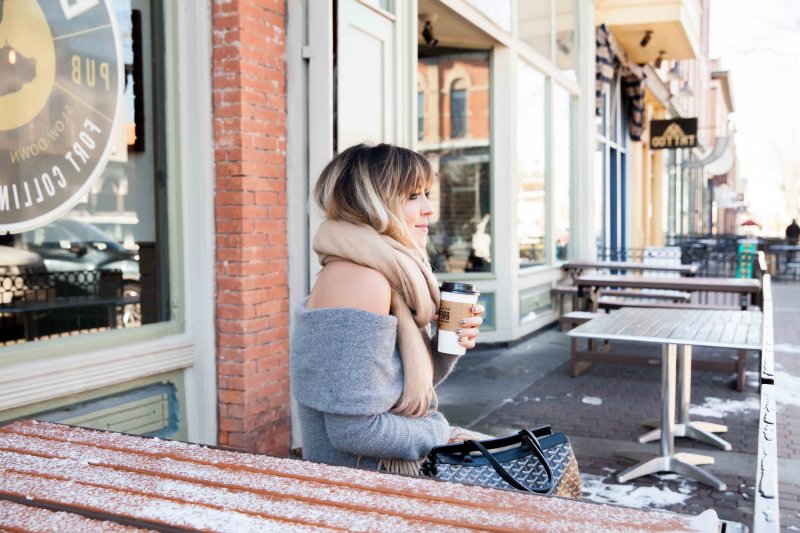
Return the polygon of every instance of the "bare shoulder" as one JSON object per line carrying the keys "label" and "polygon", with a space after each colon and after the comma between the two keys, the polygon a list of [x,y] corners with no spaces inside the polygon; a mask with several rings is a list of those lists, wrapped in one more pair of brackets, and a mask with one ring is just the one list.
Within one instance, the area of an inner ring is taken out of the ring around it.
{"label": "bare shoulder", "polygon": [[347,307],[359,309],[377,314],[388,315],[391,301],[391,288],[385,276],[376,270],[347,261],[336,261],[326,265],[320,273],[316,283],[310,294],[307,304],[307,308]]}

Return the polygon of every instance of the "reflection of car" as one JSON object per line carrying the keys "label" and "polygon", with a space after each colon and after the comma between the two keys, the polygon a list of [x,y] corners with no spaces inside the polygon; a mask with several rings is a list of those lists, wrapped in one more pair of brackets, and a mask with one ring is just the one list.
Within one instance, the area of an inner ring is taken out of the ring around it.
{"label": "reflection of car", "polygon": [[35,271],[41,272],[45,270],[44,264],[41,258],[38,254],[28,251],[4,245],[0,241],[0,275],[5,274],[18,274],[26,272]]}
{"label": "reflection of car", "polygon": [[124,248],[109,235],[92,225],[74,220],[62,219],[22,234],[22,247],[41,256],[48,271],[53,272],[87,270],[121,270],[123,277],[126,281],[138,282],[139,278],[138,256],[136,252]]}
{"label": "reflection of car", "polygon": [[[40,255],[47,272],[60,272],[104,270],[118,270],[122,271],[123,287],[123,296],[138,299],[140,292],[140,273],[137,252],[125,248],[107,234],[95,226],[75,220],[61,219],[42,227],[23,233],[17,246]],[[125,305],[123,322],[126,326],[140,320],[140,310],[138,304]]]}

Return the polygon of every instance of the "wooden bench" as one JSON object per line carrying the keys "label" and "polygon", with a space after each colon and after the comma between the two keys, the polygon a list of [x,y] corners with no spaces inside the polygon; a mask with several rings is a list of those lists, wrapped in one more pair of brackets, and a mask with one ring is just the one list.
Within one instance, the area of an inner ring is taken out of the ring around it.
{"label": "wooden bench", "polygon": [[559,285],[551,289],[551,294],[555,302],[555,308],[557,308],[559,317],[563,316],[565,313],[565,299],[569,298],[571,303],[570,311],[578,310],[577,300],[578,288],[573,285]]}
{"label": "wooden bench", "polygon": [[[46,530],[71,531],[85,526],[87,531],[131,531],[131,527],[162,531],[246,531],[321,530],[426,531],[435,530],[522,531],[543,530],[600,531],[618,530],[655,531],[718,531],[723,525],[712,509],[698,516],[598,504],[587,500],[575,500],[369,471],[241,452],[188,443],[72,427],[49,423],[19,420],[0,427],[0,530]],[[61,521],[51,528],[53,517],[37,510],[61,511]]]}
{"label": "wooden bench", "polygon": [[600,296],[616,297],[640,299],[666,300],[676,302],[691,302],[691,294],[683,291],[658,291],[636,290],[606,289],[598,291]]}
{"label": "wooden bench", "polygon": [[610,310],[619,309],[625,307],[652,308],[671,308],[694,309],[723,310],[737,310],[741,307],[737,305],[723,305],[703,304],[691,302],[668,302],[660,301],[656,302],[628,301],[600,298],[598,301],[598,308],[606,310]]}

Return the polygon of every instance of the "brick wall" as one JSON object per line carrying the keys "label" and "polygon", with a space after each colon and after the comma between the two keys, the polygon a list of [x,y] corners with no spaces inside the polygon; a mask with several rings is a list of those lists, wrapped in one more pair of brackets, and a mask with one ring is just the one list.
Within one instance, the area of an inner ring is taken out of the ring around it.
{"label": "brick wall", "polygon": [[290,439],[288,360],[288,267],[286,215],[286,105],[285,46],[286,12],[285,0],[213,0],[213,79],[216,193],[215,201],[217,302],[216,308],[219,444],[226,446],[276,454],[288,454]]}

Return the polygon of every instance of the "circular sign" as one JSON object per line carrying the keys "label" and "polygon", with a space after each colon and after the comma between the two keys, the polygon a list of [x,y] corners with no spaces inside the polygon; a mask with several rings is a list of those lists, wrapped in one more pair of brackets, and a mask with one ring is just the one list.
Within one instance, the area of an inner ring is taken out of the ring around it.
{"label": "circular sign", "polygon": [[44,225],[72,208],[88,191],[107,163],[115,137],[118,107],[122,104],[123,82],[120,40],[109,0],[0,0],[0,234],[22,232]]}

